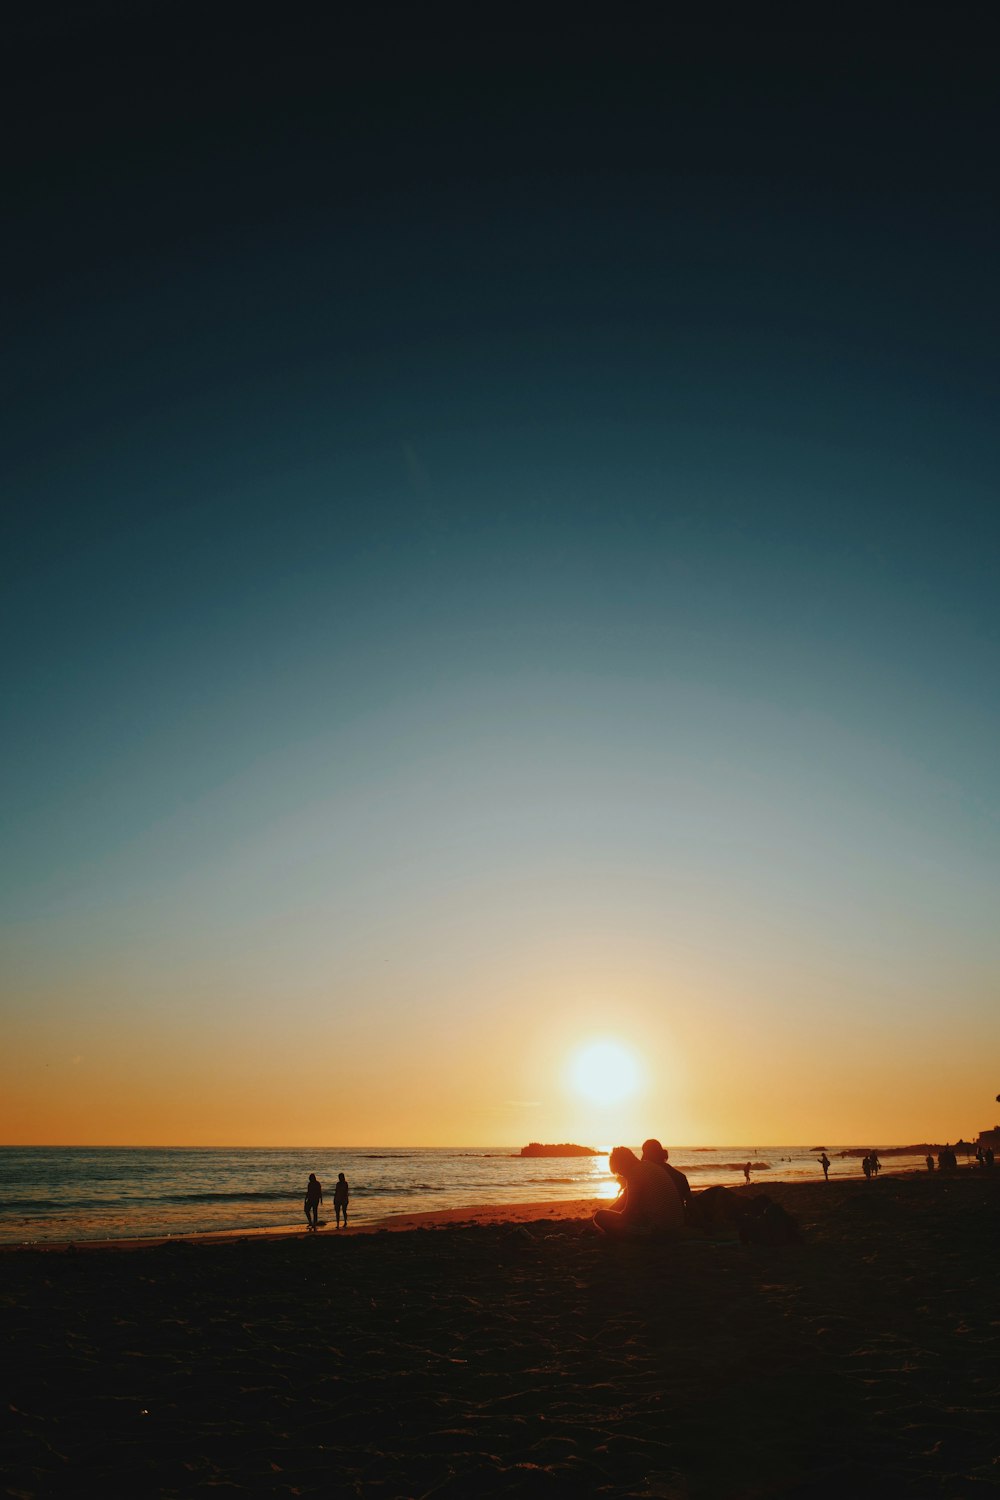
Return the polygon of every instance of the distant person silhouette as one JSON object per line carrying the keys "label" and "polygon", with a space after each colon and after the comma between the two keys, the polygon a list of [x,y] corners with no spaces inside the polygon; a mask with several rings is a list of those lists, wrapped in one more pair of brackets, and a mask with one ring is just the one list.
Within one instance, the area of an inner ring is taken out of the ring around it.
{"label": "distant person silhouette", "polygon": [[343,1226],[347,1227],[348,1218],[349,1186],[344,1174],[340,1171],[334,1190],[334,1205],[337,1227],[341,1227],[341,1213],[343,1213]]}
{"label": "distant person silhouette", "polygon": [[669,1176],[677,1190],[685,1213],[691,1204],[692,1194],[688,1179],[684,1174],[669,1163],[669,1152],[656,1138],[649,1138],[642,1144],[642,1160],[651,1162],[661,1167]]}
{"label": "distant person silhouette", "polygon": [[830,1160],[824,1151],[819,1160],[823,1171],[825,1181],[828,1181],[830,1162]]}
{"label": "distant person silhouette", "polygon": [[751,1163],[747,1162],[743,1169],[744,1173],[745,1185],[750,1185],[751,1179]]}
{"label": "distant person silhouette", "polygon": [[928,1172],[934,1173],[934,1158],[932,1154],[928,1154],[925,1159]]}
{"label": "distant person silhouette", "polygon": [[876,1151],[872,1150],[870,1154],[870,1163],[873,1177],[877,1177],[881,1167],[880,1161]]}
{"label": "distant person silhouette", "polygon": [[598,1210],[593,1217],[594,1226],[611,1236],[621,1238],[679,1234],[684,1228],[684,1216],[679,1193],[672,1180],[659,1164],[646,1160],[640,1161],[628,1147],[615,1147],[609,1155],[609,1169],[623,1183],[623,1191],[614,1208]]}
{"label": "distant person silhouette", "polygon": [[322,1187],[315,1174],[310,1173],[307,1185],[304,1204],[304,1210],[309,1231],[315,1232],[318,1227],[318,1208],[323,1199]]}
{"label": "distant person silhouette", "polygon": [[872,1172],[872,1168],[870,1155],[865,1154],[862,1160],[862,1170],[867,1180],[871,1180]]}

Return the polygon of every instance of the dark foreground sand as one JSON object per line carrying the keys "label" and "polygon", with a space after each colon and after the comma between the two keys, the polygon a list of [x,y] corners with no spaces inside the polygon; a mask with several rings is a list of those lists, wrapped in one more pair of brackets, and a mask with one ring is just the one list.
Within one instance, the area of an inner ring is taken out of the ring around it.
{"label": "dark foreground sand", "polygon": [[231,1494],[468,1497],[514,1495],[677,1497],[986,1495],[1000,1490],[1000,1177],[963,1172],[954,1179],[907,1177],[812,1186],[768,1184],[768,1192],[798,1216],[807,1240],[801,1248],[746,1249],[733,1242],[612,1245],[562,1207],[536,1206],[527,1225],[449,1222],[403,1232],[168,1244],[127,1253],[18,1251],[0,1256],[4,1390],[0,1452],[6,1496]]}

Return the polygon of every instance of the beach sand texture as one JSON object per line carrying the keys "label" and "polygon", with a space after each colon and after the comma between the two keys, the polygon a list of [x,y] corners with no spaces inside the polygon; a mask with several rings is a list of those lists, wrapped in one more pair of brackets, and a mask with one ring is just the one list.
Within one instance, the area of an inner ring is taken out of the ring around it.
{"label": "beach sand texture", "polygon": [[768,1193],[797,1215],[806,1237],[801,1248],[744,1248],[734,1241],[610,1245],[583,1219],[522,1210],[526,1225],[489,1221],[485,1209],[397,1232],[164,1244],[131,1252],[13,1250],[1,1256],[4,1385],[2,1447],[6,1496],[107,1494],[141,1497],[228,1493],[381,1497],[528,1495],[680,1497],[980,1495],[1000,1489],[1000,1300],[997,1289],[1000,1176],[964,1171],[951,1180],[916,1176],[810,1186],[768,1184]]}

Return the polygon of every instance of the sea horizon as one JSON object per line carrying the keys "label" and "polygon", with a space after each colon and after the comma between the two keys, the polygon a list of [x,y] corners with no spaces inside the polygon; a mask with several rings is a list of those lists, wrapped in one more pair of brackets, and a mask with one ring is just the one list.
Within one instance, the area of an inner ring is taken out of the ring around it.
{"label": "sea horizon", "polygon": [[[0,1150],[94,1150],[289,1151],[330,1150],[357,1151],[469,1151],[509,1152],[516,1155],[528,1144],[570,1144],[587,1148],[603,1155],[612,1150],[612,1144],[593,1145],[589,1142],[538,1143],[532,1140],[519,1145],[493,1142],[456,1142],[439,1145],[362,1142],[351,1144],[342,1142],[322,1143],[308,1141],[286,1145],[260,1145],[226,1142],[181,1143],[164,1141],[116,1143],[99,1141],[75,1142],[0,1142]],[[798,1145],[796,1149],[815,1151],[871,1149],[886,1150],[901,1150],[914,1145],[951,1144],[976,1138],[959,1135],[951,1139],[933,1139],[929,1136],[921,1142],[889,1141],[874,1137],[832,1147],[822,1142],[809,1147]],[[699,1145],[680,1143],[670,1146],[675,1151],[697,1152],[780,1149],[773,1143],[759,1143],[749,1146],[745,1142],[741,1144]]]}

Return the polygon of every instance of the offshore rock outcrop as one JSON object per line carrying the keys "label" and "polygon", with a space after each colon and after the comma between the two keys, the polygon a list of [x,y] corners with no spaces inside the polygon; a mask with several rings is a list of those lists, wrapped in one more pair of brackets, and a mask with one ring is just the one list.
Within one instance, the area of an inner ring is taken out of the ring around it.
{"label": "offshore rock outcrop", "polygon": [[590,1157],[604,1154],[592,1148],[572,1143],[548,1144],[533,1142],[521,1149],[520,1157]]}

